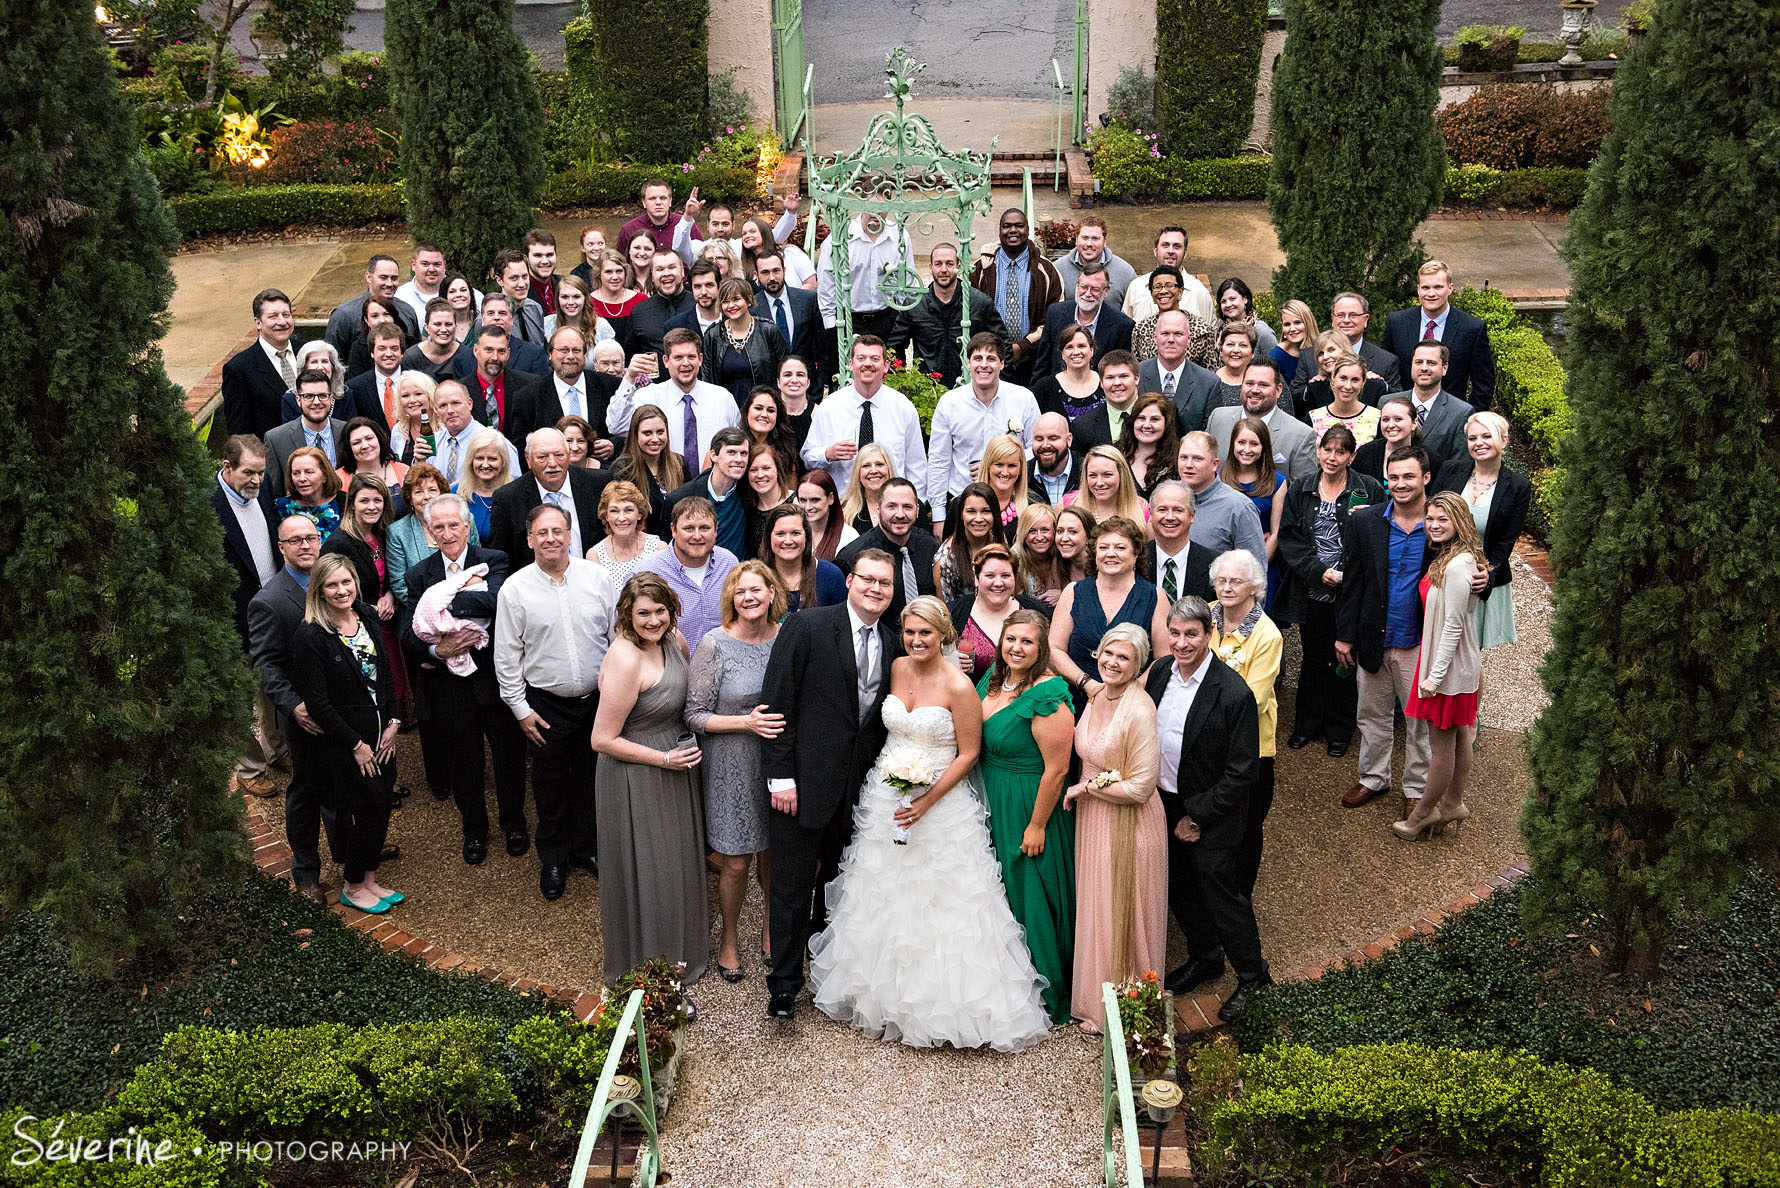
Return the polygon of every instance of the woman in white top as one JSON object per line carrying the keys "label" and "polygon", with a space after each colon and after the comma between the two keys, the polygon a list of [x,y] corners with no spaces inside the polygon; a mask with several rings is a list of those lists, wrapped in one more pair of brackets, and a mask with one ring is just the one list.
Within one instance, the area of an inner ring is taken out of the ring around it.
{"label": "woman in white top", "polygon": [[[793,243],[775,245],[784,262],[787,284],[813,291],[817,285],[816,269],[805,252]],[[742,261],[748,280],[753,281],[753,257],[763,246],[774,244],[774,228],[765,218],[755,217],[743,222],[740,232],[740,240],[743,250]]]}
{"label": "woman in white top", "polygon": [[607,533],[606,537],[594,545],[587,555],[605,568],[615,587],[621,589],[649,558],[667,547],[661,539],[642,530],[644,495],[632,481],[617,479],[608,483],[602,492],[596,513]]}

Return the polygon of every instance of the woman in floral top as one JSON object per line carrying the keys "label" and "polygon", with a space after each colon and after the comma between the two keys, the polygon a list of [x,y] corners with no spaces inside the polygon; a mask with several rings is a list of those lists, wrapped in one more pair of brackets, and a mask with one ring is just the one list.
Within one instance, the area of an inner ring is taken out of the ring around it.
{"label": "woman in floral top", "polygon": [[1216,655],[1248,683],[1257,703],[1259,722],[1259,771],[1249,803],[1248,825],[1237,859],[1237,874],[1243,887],[1252,892],[1261,856],[1262,825],[1274,796],[1277,705],[1275,687],[1281,664],[1283,641],[1278,627],[1262,612],[1267,583],[1266,570],[1252,553],[1238,549],[1218,555],[1209,570],[1217,600],[1211,607],[1213,625],[1211,644]]}
{"label": "woman in floral top", "polygon": [[284,479],[286,494],[273,501],[279,522],[293,515],[303,514],[314,523],[324,544],[340,525],[342,516],[342,485],[339,475],[322,450],[311,445],[295,449],[286,461]]}

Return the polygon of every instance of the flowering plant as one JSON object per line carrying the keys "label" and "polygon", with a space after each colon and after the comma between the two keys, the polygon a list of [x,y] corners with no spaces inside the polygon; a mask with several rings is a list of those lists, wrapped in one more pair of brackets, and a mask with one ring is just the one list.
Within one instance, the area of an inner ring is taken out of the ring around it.
{"label": "flowering plant", "polygon": [[[914,798],[934,783],[941,773],[935,769],[931,757],[918,749],[910,747],[897,747],[886,753],[880,767],[886,783],[900,792],[899,805],[904,808],[910,807]],[[892,825],[892,839],[895,844],[908,844],[909,829],[901,825]]]}
{"label": "flowering plant", "polygon": [[924,371],[925,361],[919,358],[914,359],[912,366],[905,364],[901,359],[892,357],[884,381],[885,385],[905,395],[914,406],[920,417],[923,433],[931,432],[931,420],[939,398],[948,390],[938,371]]}
{"label": "flowering plant", "polygon": [[1148,1078],[1163,1076],[1174,1061],[1174,1043],[1167,1017],[1168,1001],[1155,971],[1147,971],[1142,976],[1119,984],[1115,990],[1129,1061]]}

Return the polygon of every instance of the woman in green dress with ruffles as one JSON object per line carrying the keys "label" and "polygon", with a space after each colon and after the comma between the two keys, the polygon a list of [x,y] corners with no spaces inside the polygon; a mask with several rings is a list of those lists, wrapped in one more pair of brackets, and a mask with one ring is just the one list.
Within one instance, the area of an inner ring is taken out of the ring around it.
{"label": "woman in green dress with ruffles", "polygon": [[1021,608],[1008,616],[1002,629],[995,661],[978,685],[984,716],[982,751],[978,769],[987,803],[992,839],[1012,913],[1022,926],[1036,970],[1049,982],[1042,996],[1052,1023],[1069,1022],[1075,906],[1073,822],[1058,811],[1070,763],[1074,724],[1067,682],[1050,670],[1046,622],[1038,612]]}

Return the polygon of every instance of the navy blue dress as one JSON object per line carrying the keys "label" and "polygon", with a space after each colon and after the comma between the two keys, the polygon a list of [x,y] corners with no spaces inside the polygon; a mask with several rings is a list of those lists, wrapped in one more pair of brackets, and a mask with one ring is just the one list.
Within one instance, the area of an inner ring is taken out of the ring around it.
{"label": "navy blue dress", "polygon": [[1100,602],[1095,578],[1087,578],[1074,583],[1072,630],[1068,643],[1068,655],[1089,678],[1099,681],[1100,675],[1094,655],[1107,629],[1122,623],[1135,624],[1148,635],[1157,605],[1158,589],[1152,582],[1138,578],[1122,606],[1109,618]]}

